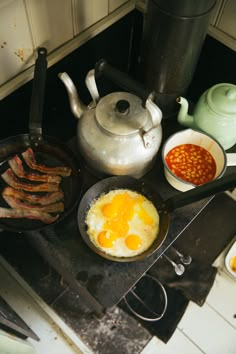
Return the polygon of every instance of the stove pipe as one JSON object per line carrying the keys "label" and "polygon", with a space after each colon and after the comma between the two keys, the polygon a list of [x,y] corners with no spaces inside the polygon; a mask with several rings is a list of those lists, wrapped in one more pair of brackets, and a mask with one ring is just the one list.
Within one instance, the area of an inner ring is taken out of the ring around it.
{"label": "stove pipe", "polygon": [[174,116],[179,108],[176,103],[176,98],[181,95],[185,94],[191,82],[200,54],[207,31],[211,12],[217,0],[148,0],[146,12],[144,16],[144,23],[141,52],[140,68],[141,80],[148,89],[156,91],[156,96],[155,101],[162,111],[164,117]]}

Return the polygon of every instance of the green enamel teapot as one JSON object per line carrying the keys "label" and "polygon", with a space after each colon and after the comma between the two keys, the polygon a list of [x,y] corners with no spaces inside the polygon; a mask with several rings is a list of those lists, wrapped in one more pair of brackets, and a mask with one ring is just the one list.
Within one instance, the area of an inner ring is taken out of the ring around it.
{"label": "green enamel teapot", "polygon": [[181,105],[177,118],[179,123],[190,128],[200,130],[209,134],[217,140],[223,147],[226,150],[233,146],[236,142],[236,85],[225,83],[221,83],[213,86],[203,93],[194,107],[192,116],[188,114],[188,103],[186,99],[182,97],[177,98],[177,102]]}

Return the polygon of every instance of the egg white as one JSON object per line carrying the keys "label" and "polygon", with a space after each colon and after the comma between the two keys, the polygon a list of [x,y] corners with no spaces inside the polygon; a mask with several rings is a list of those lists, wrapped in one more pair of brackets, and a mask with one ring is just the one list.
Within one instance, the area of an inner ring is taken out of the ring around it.
{"label": "egg white", "polygon": [[[142,242],[140,247],[136,250],[132,250],[127,247],[125,243],[126,237],[121,237],[116,239],[113,246],[110,248],[102,247],[97,240],[99,233],[103,231],[103,225],[108,219],[102,214],[102,207],[111,202],[114,196],[118,194],[128,193],[133,199],[142,196],[139,193],[125,189],[117,189],[101,195],[99,198],[92,203],[86,217],[87,233],[92,243],[99,249],[105,253],[115,257],[130,257],[138,255],[142,253],[150,247],[158,235],[159,225],[159,215],[155,207],[152,202],[142,195],[143,198],[142,207],[154,221],[151,225],[146,225],[136,212],[134,215],[129,222],[129,231],[127,236],[133,234],[139,236]],[[135,206],[135,210],[140,208]]]}

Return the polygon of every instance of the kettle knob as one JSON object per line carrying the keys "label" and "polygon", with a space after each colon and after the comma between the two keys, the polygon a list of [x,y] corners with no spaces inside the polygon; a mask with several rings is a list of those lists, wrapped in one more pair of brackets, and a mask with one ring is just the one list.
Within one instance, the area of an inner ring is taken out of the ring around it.
{"label": "kettle knob", "polygon": [[122,114],[125,115],[129,113],[130,105],[130,103],[126,100],[118,100],[116,104],[116,109],[115,107],[116,111],[117,111]]}

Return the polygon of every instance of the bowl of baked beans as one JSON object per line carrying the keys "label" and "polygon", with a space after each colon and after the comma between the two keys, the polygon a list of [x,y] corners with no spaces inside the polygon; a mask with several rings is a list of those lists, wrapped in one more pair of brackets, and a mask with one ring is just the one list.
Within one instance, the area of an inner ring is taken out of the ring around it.
{"label": "bowl of baked beans", "polygon": [[174,134],[169,137],[164,144],[162,150],[162,159],[164,167],[164,173],[167,180],[174,188],[180,191],[185,191],[189,190],[218,178],[222,177],[225,172],[227,165],[227,158],[224,148],[214,138],[207,134],[193,129],[185,129]]}

